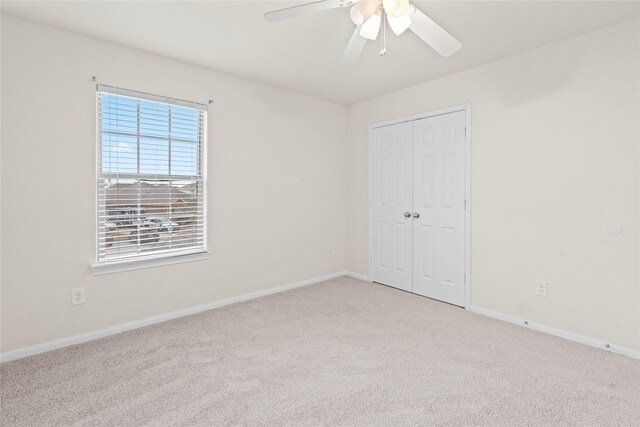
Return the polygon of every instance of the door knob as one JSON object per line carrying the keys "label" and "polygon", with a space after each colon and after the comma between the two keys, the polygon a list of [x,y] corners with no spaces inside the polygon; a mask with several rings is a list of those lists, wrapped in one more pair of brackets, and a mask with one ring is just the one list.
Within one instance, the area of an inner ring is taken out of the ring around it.
{"label": "door knob", "polygon": [[420,214],[418,212],[414,212],[412,216],[413,216],[414,219],[416,219],[420,217]]}
{"label": "door knob", "polygon": [[409,212],[405,212],[404,215],[405,218],[409,218],[411,217],[411,213]]}

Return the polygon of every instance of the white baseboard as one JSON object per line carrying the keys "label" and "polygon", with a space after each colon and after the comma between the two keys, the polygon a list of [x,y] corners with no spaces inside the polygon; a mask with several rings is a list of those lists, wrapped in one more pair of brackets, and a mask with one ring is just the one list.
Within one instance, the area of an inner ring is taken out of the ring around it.
{"label": "white baseboard", "polygon": [[342,271],[276,287],[241,295],[159,315],[106,328],[95,331],[51,341],[10,351],[0,354],[0,363],[3,363],[43,353],[62,348],[91,341],[124,332],[174,319],[245,301],[285,291],[310,285],[342,276],[348,275],[346,271]]}
{"label": "white baseboard", "polygon": [[584,344],[604,350],[630,357],[636,359],[640,359],[640,351],[617,345],[593,338],[551,327],[491,310],[471,305],[466,308],[469,311],[479,314],[514,324],[576,342]]}
{"label": "white baseboard", "polygon": [[[585,336],[555,328],[534,322],[508,315],[495,311],[476,306],[470,305],[465,308],[472,312],[514,324],[562,338],[587,345],[607,351],[636,359],[640,359],[640,350],[636,350],[590,337]],[[349,271],[344,275],[357,279],[370,282],[369,276]]]}
{"label": "white baseboard", "polygon": [[349,271],[348,271],[344,273],[346,276],[361,280],[369,282],[370,280],[368,276],[366,275],[361,274]]}
{"label": "white baseboard", "polygon": [[[102,338],[139,328],[190,315],[233,304],[285,291],[310,285],[342,276],[346,276],[369,282],[368,276],[348,271],[342,271],[280,286],[250,293],[159,315],[98,330],[91,332],[14,350],[0,354],[0,363],[3,363]],[[570,340],[640,360],[640,351],[609,343],[593,338],[554,328],[487,309],[471,305],[466,309],[472,312]]]}

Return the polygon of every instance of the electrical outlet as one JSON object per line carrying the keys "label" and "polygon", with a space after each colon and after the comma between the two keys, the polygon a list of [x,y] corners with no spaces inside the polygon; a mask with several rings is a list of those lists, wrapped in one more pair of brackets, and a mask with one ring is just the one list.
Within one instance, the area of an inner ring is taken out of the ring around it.
{"label": "electrical outlet", "polygon": [[329,247],[328,250],[328,255],[329,257],[333,257],[334,254],[333,249],[334,248]]}
{"label": "electrical outlet", "polygon": [[548,296],[548,282],[544,280],[537,280],[536,283],[536,295],[546,297]]}
{"label": "electrical outlet", "polygon": [[77,305],[86,303],[86,297],[85,290],[84,286],[79,288],[73,288],[71,291],[71,304],[73,305]]}

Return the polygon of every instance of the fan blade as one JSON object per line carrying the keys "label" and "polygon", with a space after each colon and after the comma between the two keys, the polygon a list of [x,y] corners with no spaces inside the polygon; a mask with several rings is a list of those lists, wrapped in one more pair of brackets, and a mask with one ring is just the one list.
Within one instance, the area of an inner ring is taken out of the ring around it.
{"label": "fan blade", "polygon": [[264,19],[268,22],[273,22],[326,10],[342,7],[353,4],[353,1],[337,0],[322,0],[314,2],[286,8],[278,10],[267,12],[264,15]]}
{"label": "fan blade", "polygon": [[364,37],[360,36],[360,29],[361,25],[358,25],[355,29],[346,47],[340,60],[339,64],[344,66],[354,64],[359,57],[367,41]]}
{"label": "fan blade", "polygon": [[412,22],[409,28],[443,57],[448,57],[454,54],[462,47],[461,43],[436,23],[415,7],[415,12],[409,14]]}

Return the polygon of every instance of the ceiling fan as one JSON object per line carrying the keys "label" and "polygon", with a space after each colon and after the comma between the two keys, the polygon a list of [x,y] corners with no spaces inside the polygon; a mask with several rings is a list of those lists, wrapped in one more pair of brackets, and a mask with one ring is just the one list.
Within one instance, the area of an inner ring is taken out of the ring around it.
{"label": "ceiling fan", "polygon": [[[382,26],[384,32],[386,20],[394,33],[399,36],[408,28],[429,45],[443,57],[449,57],[458,51],[462,46],[460,42],[427,16],[406,0],[321,0],[314,2],[268,12],[264,16],[266,21],[272,22],[336,8],[343,8],[350,7],[350,17],[356,27],[345,49],[340,61],[341,65],[348,65],[356,62],[367,41],[376,39]],[[387,50],[383,48],[379,54],[383,55]]]}

